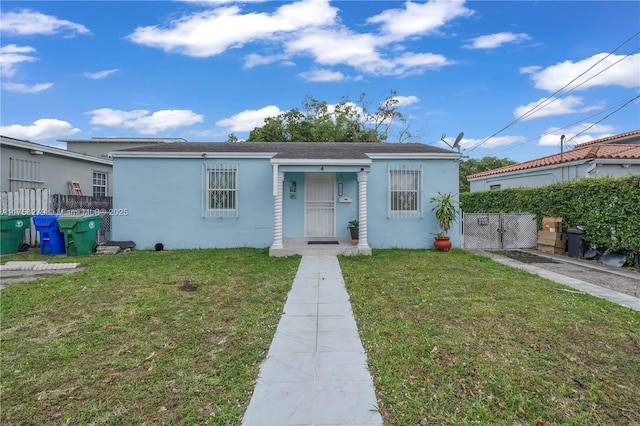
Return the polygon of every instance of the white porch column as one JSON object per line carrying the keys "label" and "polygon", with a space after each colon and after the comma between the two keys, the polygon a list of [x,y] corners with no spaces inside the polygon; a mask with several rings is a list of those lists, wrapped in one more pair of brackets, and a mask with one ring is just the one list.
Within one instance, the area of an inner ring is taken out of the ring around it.
{"label": "white porch column", "polygon": [[358,216],[359,224],[359,241],[357,247],[360,249],[369,249],[367,235],[367,186],[368,172],[362,171],[357,174],[358,186],[358,198],[359,218]]}
{"label": "white porch column", "polygon": [[274,234],[273,238],[272,249],[283,249],[283,192],[284,172],[278,172],[276,167],[273,174],[277,173],[276,187],[274,193]]}

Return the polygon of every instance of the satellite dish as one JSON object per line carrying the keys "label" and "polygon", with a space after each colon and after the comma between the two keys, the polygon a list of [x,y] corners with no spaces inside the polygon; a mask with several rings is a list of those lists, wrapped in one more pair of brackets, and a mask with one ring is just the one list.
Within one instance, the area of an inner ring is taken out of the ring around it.
{"label": "satellite dish", "polygon": [[453,145],[453,148],[459,150],[460,146],[460,142],[464,136],[464,132],[460,132],[458,136],[457,136]]}
{"label": "satellite dish", "polygon": [[460,132],[460,133],[456,138],[453,144],[454,145],[449,144],[445,139],[446,135],[444,134],[442,135],[441,140],[443,142],[448,146],[453,149],[457,149],[459,152],[460,148],[460,142],[461,140],[464,136],[464,132]]}

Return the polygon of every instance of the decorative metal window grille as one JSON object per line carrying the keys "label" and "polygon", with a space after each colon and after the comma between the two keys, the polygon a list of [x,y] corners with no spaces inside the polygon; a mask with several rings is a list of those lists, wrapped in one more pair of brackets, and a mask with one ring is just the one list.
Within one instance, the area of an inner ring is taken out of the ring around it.
{"label": "decorative metal window grille", "polygon": [[422,191],[421,176],[422,166],[416,164],[407,163],[399,165],[393,165],[389,166],[389,217],[405,218],[422,217]]}
{"label": "decorative metal window grille", "polygon": [[32,161],[13,158],[10,158],[9,171],[10,191],[17,191],[23,188],[25,189],[38,188],[42,187],[43,183],[40,179],[40,163],[36,161]]}
{"label": "decorative metal window grille", "polygon": [[238,217],[237,193],[238,169],[237,164],[206,164],[204,166],[204,190],[203,217]]}
{"label": "decorative metal window grille", "polygon": [[107,197],[107,173],[101,172],[93,172],[93,197]]}

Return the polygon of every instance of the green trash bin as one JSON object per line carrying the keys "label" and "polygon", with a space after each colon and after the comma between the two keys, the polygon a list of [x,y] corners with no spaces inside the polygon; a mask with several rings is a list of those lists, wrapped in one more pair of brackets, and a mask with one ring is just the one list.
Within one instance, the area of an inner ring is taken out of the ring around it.
{"label": "green trash bin", "polygon": [[0,215],[0,254],[6,254],[17,253],[23,243],[25,229],[30,227],[30,215]]}
{"label": "green trash bin", "polygon": [[87,255],[93,253],[97,238],[97,232],[100,228],[102,215],[96,215],[94,216],[62,216],[57,219],[59,231],[64,234],[65,249],[67,256],[76,256]]}

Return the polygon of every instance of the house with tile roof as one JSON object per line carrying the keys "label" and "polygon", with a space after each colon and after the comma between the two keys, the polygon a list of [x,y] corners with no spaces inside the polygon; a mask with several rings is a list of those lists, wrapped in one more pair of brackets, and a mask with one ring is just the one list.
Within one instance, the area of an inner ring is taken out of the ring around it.
{"label": "house with tile roof", "polygon": [[[370,254],[372,248],[433,248],[433,234],[440,231],[429,200],[439,192],[457,194],[460,153],[420,143],[320,143],[174,142],[111,152],[114,165],[114,211],[124,213],[113,217],[113,240],[133,240],[137,247],[151,249],[160,243],[166,249],[249,247],[270,248],[270,254],[276,256],[308,253],[312,250],[328,250],[341,254]],[[348,225],[353,220],[359,220],[359,236],[357,245],[352,245]],[[460,229],[455,222],[449,232],[453,246],[460,246]]]}
{"label": "house with tile roof", "polygon": [[573,149],[565,152],[544,157],[467,176],[471,192],[500,189],[523,187],[535,187],[587,178],[608,176],[613,177],[621,177],[634,174],[640,174],[640,129],[629,132],[580,144]]}

